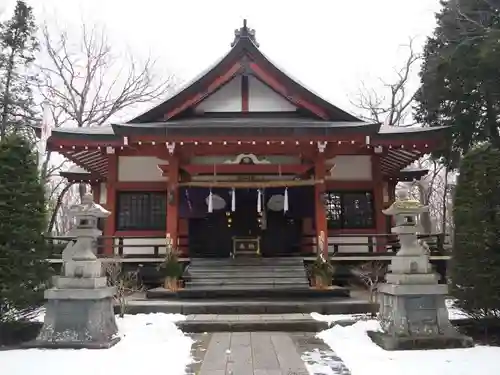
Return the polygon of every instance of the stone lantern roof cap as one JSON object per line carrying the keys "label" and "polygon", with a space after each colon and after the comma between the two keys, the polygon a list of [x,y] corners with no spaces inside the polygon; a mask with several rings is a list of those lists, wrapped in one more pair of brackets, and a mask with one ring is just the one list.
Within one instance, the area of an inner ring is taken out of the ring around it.
{"label": "stone lantern roof cap", "polygon": [[93,195],[90,193],[86,193],[82,198],[81,204],[73,205],[70,209],[70,213],[77,217],[87,216],[91,216],[99,218],[106,218],[112,213],[93,201]]}
{"label": "stone lantern roof cap", "polygon": [[425,206],[418,201],[410,198],[409,191],[405,189],[401,189],[396,192],[396,201],[388,208],[382,211],[384,214],[389,216],[400,215],[417,215],[428,211],[428,206]]}

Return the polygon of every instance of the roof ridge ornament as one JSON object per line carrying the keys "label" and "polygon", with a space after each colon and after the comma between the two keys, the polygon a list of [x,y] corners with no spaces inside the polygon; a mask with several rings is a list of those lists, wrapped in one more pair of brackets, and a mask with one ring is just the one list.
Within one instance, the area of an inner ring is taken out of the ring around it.
{"label": "roof ridge ornament", "polygon": [[260,47],[257,41],[255,36],[256,34],[255,29],[251,29],[247,27],[247,21],[245,18],[243,21],[243,27],[234,31],[235,37],[232,43],[231,42],[231,47],[233,47],[238,43],[240,39],[246,38],[250,40],[256,47]]}

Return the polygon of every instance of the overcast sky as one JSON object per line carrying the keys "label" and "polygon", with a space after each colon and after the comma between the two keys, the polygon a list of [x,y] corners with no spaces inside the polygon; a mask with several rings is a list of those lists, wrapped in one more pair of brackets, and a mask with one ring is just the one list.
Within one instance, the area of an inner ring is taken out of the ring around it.
{"label": "overcast sky", "polygon": [[[407,44],[409,37],[416,37],[419,49],[435,25],[434,13],[440,9],[439,0],[310,0],[306,1],[258,0],[237,1],[232,0],[27,0],[35,9],[39,21],[47,20],[68,25],[77,25],[83,20],[104,24],[111,39],[117,44],[125,43],[140,55],[146,55],[149,51],[160,60],[165,69],[171,71],[182,81],[192,78],[228,51],[234,36],[234,29],[241,27],[243,18],[248,18],[248,26],[255,29],[257,38],[263,52],[279,66],[331,102],[351,112],[356,112],[350,102],[354,97],[362,80],[368,85],[376,85],[378,76],[390,80],[394,68],[401,65],[405,52],[401,45]],[[10,10],[14,0],[0,0],[0,7]],[[415,71],[413,82],[415,88],[418,82]]]}

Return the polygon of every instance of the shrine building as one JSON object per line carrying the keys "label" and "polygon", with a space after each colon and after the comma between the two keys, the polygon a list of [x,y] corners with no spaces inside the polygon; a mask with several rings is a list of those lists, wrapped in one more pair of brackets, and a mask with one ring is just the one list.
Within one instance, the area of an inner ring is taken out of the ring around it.
{"label": "shrine building", "polygon": [[266,257],[316,254],[318,250],[328,253],[383,251],[391,224],[381,211],[393,201],[397,181],[422,177],[427,171],[407,169],[416,159],[444,145],[447,128],[415,128],[383,127],[380,123],[366,122],[329,103],[288,75],[260,51],[253,29],[244,26],[237,31],[227,54],[169,99],[126,123],[116,123],[106,126],[74,129],[62,128],[54,129],[48,141],[48,148],[59,153],[77,165],[63,175],[73,182],[86,182],[91,185],[96,201],[113,213],[103,224],[104,236],[110,241],[104,252],[130,256],[150,256],[165,253],[166,237],[170,238],[184,257],[226,257],[251,254]]}

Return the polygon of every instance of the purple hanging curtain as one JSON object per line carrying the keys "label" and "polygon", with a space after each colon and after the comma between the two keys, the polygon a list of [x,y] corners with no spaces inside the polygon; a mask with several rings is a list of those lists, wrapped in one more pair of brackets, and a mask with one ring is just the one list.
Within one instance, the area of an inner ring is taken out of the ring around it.
{"label": "purple hanging curtain", "polygon": [[[184,219],[193,218],[201,218],[209,215],[206,200],[210,192],[210,188],[192,187],[183,187],[179,189],[179,217]],[[314,187],[288,187],[289,210],[286,214],[291,217],[300,218],[314,216]],[[213,188],[212,193],[219,196],[225,200],[226,206],[224,210],[231,211],[231,202],[232,198],[231,193],[232,189],[228,188]],[[277,194],[284,195],[284,188],[269,188],[263,189],[262,200],[262,210],[267,209],[267,203],[272,196]],[[253,189],[252,194],[255,198],[255,207],[257,207],[257,189]],[[239,189],[236,189],[236,210],[238,210],[238,193]]]}

